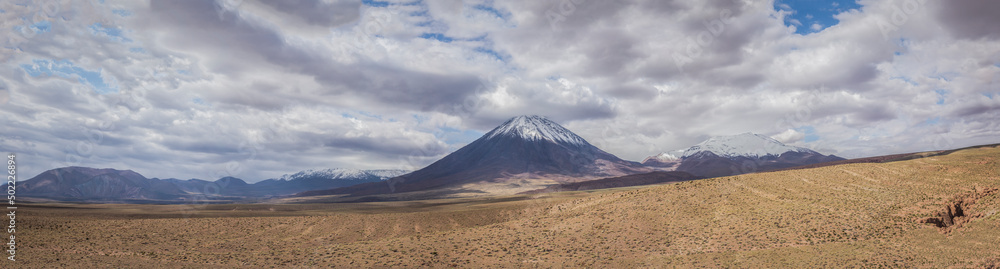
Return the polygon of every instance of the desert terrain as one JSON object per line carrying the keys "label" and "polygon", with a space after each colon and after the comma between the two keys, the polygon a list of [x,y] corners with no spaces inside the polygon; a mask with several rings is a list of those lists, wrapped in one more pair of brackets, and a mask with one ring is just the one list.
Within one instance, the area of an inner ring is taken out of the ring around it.
{"label": "desert terrain", "polygon": [[21,205],[18,211],[19,268],[190,268],[463,267],[467,268],[534,267],[739,267],[881,267],[956,268],[1000,267],[1000,147],[962,149],[943,155],[886,163],[855,163],[806,169],[741,175],[657,185],[600,190],[479,198],[357,203],[318,203],[322,197],[281,200],[274,204],[179,205],[38,204]]}

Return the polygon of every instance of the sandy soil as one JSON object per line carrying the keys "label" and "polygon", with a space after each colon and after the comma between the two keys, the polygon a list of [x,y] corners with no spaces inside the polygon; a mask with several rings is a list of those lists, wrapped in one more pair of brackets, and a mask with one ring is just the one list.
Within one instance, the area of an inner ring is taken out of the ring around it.
{"label": "sandy soil", "polygon": [[909,267],[942,268],[988,267],[1000,264],[1000,148],[967,149],[946,155],[889,163],[861,163],[701,180],[662,185],[583,192],[427,201],[336,204],[178,205],[84,205],[50,204],[19,208],[19,268],[193,268],[452,267],[485,268],[514,267],[780,267]]}

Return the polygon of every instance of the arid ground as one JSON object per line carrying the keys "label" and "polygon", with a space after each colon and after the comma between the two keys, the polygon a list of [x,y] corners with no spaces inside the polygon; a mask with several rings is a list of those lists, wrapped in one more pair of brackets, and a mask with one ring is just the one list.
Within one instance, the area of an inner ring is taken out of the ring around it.
{"label": "arid ground", "polygon": [[180,268],[203,267],[219,268],[404,267],[618,267],[886,267],[959,268],[1000,266],[1000,147],[960,150],[946,155],[888,163],[860,163],[709,179],[661,185],[595,191],[448,200],[323,204],[308,200],[287,200],[285,204],[221,205],[96,205],[40,204],[18,208],[18,268]]}

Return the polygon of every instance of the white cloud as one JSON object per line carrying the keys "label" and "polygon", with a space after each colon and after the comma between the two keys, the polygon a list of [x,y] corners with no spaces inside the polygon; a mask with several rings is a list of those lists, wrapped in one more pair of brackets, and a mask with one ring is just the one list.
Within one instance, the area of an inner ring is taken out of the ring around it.
{"label": "white cloud", "polygon": [[[793,9],[766,1],[480,1],[423,1],[405,5],[393,0],[389,8],[367,6],[356,1],[305,1],[293,3],[254,1],[153,1],[143,2],[48,2],[44,5],[0,4],[4,40],[0,38],[0,114],[12,128],[0,131],[0,148],[20,152],[32,161],[25,173],[38,173],[70,160],[79,165],[134,169],[148,176],[208,178],[238,163],[240,176],[252,181],[305,169],[341,167],[372,168],[418,168],[475,139],[446,133],[483,133],[514,114],[541,114],[554,118],[605,150],[630,160],[687,147],[710,136],[756,132],[846,158],[952,147],[991,142],[1000,134],[1000,93],[996,89],[1000,60],[1000,31],[990,23],[998,5],[983,3],[932,3],[904,10],[897,1],[861,0],[862,8],[835,15],[840,22],[808,36],[797,35],[782,20]],[[65,60],[118,85],[119,93],[99,94],[74,77],[33,76],[20,66],[38,59]],[[121,31],[121,38],[87,28],[96,24]],[[46,32],[24,31],[42,20],[52,25]],[[806,142],[801,127],[812,127],[818,140]],[[689,62],[677,63],[676,54],[691,58]],[[256,143],[257,151],[248,151],[247,143]]]}
{"label": "white cloud", "polygon": [[805,138],[805,133],[803,133],[793,129],[787,129],[785,131],[771,137],[781,142],[787,144],[791,144],[799,141]]}

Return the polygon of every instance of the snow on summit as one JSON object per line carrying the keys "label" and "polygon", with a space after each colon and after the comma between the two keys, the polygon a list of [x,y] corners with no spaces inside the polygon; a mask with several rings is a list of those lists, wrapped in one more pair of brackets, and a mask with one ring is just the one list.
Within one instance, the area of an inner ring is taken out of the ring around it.
{"label": "snow on summit", "polygon": [[771,155],[776,156],[789,151],[798,152],[814,153],[816,152],[805,148],[786,145],[770,137],[751,133],[737,134],[739,135],[713,137],[707,140],[685,150],[681,158],[691,156],[701,152],[707,151],[719,156],[726,157],[761,157]]}
{"label": "snow on summit", "polygon": [[386,179],[404,174],[408,171],[402,170],[366,170],[339,168],[333,168],[335,169],[312,170],[307,170],[292,174],[285,174],[278,179],[288,181],[301,178],[312,177],[323,177],[333,179],[360,179],[368,177],[377,177],[382,179]]}
{"label": "snow on summit", "polygon": [[681,159],[674,155],[666,152],[662,153],[661,153],[652,157],[653,158],[660,161],[675,161]]}
{"label": "snow on summit", "polygon": [[488,139],[500,136],[506,136],[519,137],[528,140],[546,140],[559,143],[566,143],[576,145],[590,145],[585,140],[569,130],[556,123],[541,116],[533,115],[528,116],[518,116],[509,120],[486,135]]}

